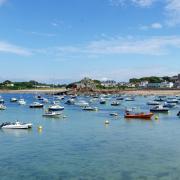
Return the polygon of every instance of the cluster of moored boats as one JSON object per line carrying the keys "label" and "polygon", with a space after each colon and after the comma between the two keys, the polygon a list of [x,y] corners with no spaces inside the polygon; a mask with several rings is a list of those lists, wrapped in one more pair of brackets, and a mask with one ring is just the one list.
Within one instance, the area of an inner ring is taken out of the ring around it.
{"label": "cluster of moored boats", "polygon": [[[82,110],[87,111],[97,111],[100,109],[97,107],[92,105],[98,103],[103,106],[104,105],[108,104],[112,106],[118,106],[122,105],[123,101],[135,101],[137,97],[133,96],[121,95],[106,95],[102,94],[100,95],[85,95],[87,96],[68,95],[65,99],[65,95],[54,96],[50,98],[46,98],[40,95],[36,96],[36,101],[35,101],[28,105],[30,109],[31,108],[45,108],[42,115],[44,117],[60,117],[62,114],[61,110],[64,110],[64,107],[60,105],[61,100],[64,104],[68,105],[72,105],[80,107]],[[179,103],[180,99],[179,97],[175,97],[157,96],[152,100],[147,102],[147,105],[151,107],[149,107],[149,112],[138,112],[137,113],[136,108],[129,108],[131,109],[124,108],[125,111],[124,116],[125,118],[130,119],[128,118],[135,119],[151,119],[155,112],[156,113],[164,113],[175,107]],[[17,122],[13,123],[7,122],[0,124],[0,128],[5,129],[28,129],[32,127],[32,123],[21,123],[17,121]],[[13,97],[9,99],[11,103],[16,103],[20,105],[27,105],[27,102],[22,98],[18,99],[14,97]],[[5,103],[4,99],[0,96],[0,110],[5,110],[7,107],[3,104]],[[109,116],[119,116],[119,112],[110,112]],[[178,112],[177,115],[180,116],[180,112]],[[50,100],[51,104],[47,104]]]}
{"label": "cluster of moored boats", "polygon": [[[56,99],[56,101],[54,100],[54,96],[52,102],[44,112],[42,115],[44,117],[58,117],[63,114],[60,111],[64,110],[64,107],[60,105],[58,100],[60,100],[60,99],[59,95]],[[6,122],[1,124],[0,127],[2,129],[28,129],[32,127],[32,123],[21,123],[18,121],[14,122]],[[44,108],[44,103],[48,103],[49,101],[48,99],[43,97],[39,95],[35,97],[37,101],[35,101],[30,104],[29,103],[29,108]],[[17,103],[19,105],[25,105],[27,104],[25,100],[25,99],[22,98],[18,99],[14,97],[12,97],[11,99],[10,97],[10,102],[13,103]],[[5,102],[3,98],[1,96],[0,98],[0,110],[5,110],[7,108],[4,104]]]}
{"label": "cluster of moored boats", "polygon": [[[147,104],[148,105],[150,106],[150,112],[146,113],[143,112],[139,113],[131,113],[128,111],[126,111],[125,118],[132,118],[147,119],[151,119],[151,118],[154,114],[155,113],[168,113],[170,109],[176,107],[177,104],[179,104],[180,98],[176,97],[157,96],[153,101],[148,101]],[[177,116],[180,116],[180,112],[179,113],[178,111]]]}
{"label": "cluster of moored boats", "polygon": [[[153,101],[148,101],[147,104],[148,105],[150,106],[150,111],[148,112],[135,112],[135,109],[132,108],[131,110],[127,110],[126,108],[124,116],[125,118],[142,119],[151,119],[155,112],[156,113],[163,113],[167,112],[178,104],[180,100],[180,98],[176,97],[156,96]],[[113,96],[111,95],[92,95],[92,99],[88,100],[91,102],[97,101],[98,100],[100,104],[107,104],[108,100],[110,100],[113,98],[113,101],[110,102],[111,106],[120,106],[122,101],[135,101],[136,97],[134,96],[128,96],[118,95],[114,95],[114,99]],[[85,108],[83,108],[83,110],[96,111],[99,109],[95,107],[89,107],[89,103],[83,100],[76,103],[74,99],[68,99],[67,104],[75,104]],[[117,112],[113,112],[109,114],[112,116],[118,116],[118,114]],[[179,115],[180,117],[180,112],[176,115]]]}
{"label": "cluster of moored boats", "polygon": [[151,107],[150,111],[153,112],[167,112],[172,108],[176,106],[179,102],[180,99],[178,99],[175,97],[168,97],[168,98],[165,96],[159,96],[155,98],[154,101],[150,101],[146,104],[149,105],[153,105],[153,107]]}

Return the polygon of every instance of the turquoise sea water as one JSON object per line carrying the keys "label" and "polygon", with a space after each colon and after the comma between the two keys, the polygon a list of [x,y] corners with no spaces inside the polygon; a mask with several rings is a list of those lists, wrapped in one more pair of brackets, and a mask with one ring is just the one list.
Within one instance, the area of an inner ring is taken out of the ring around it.
{"label": "turquoise sea water", "polygon": [[[72,105],[65,105],[63,100],[61,104],[65,107],[64,114],[68,117],[56,119],[42,117],[43,109],[31,109],[27,106],[33,101],[33,95],[29,94],[21,95],[28,103],[25,107],[14,103],[9,102],[10,97],[19,97],[20,95],[14,94],[4,94],[2,95],[6,102],[7,109],[4,111],[0,111],[0,123],[6,121],[13,121],[18,120],[24,122],[32,122],[33,126],[32,130],[0,130],[0,180],[19,180],[23,179],[30,180],[38,179],[43,180],[49,179],[66,180],[149,180],[176,180],[180,179],[180,120],[176,115],[180,109],[179,105],[171,110],[169,114],[159,114],[159,120],[153,119],[149,121],[145,120],[127,120],[123,118],[124,111],[125,107],[138,107],[144,110],[150,110],[146,103],[152,97],[136,97],[136,101],[132,102],[128,102],[122,101],[120,106],[114,107],[110,105],[111,100],[105,105],[101,105],[97,102],[93,102],[93,106],[98,106],[100,110],[97,112],[84,112],[80,107]],[[111,117],[108,114],[115,111],[120,114],[119,118]],[[43,130],[39,133],[37,127],[42,124]],[[103,124],[107,118],[111,123],[108,125]]]}

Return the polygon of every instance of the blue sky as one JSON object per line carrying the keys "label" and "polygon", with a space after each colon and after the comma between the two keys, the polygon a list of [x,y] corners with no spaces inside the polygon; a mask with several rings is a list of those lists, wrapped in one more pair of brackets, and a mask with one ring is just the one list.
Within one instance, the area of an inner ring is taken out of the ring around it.
{"label": "blue sky", "polygon": [[21,0],[0,0],[0,62],[1,70],[0,79],[21,80],[29,80],[34,79],[40,81],[47,82],[51,81],[56,82],[68,82],[78,80],[86,76],[97,79],[114,79],[118,81],[126,81],[132,77],[136,77],[156,75],[158,76],[169,75],[174,75],[180,72],[180,0],[50,0],[31,0],[27,1]]}

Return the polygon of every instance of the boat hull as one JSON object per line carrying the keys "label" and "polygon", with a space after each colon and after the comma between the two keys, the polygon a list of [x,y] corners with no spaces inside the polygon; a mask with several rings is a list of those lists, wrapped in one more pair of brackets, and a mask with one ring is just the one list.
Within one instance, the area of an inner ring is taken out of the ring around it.
{"label": "boat hull", "polygon": [[49,111],[60,111],[64,110],[64,108],[48,108]]}
{"label": "boat hull", "polygon": [[24,125],[11,125],[3,126],[2,129],[28,129],[32,127],[32,125],[28,124]]}
{"label": "boat hull", "polygon": [[148,113],[150,114],[125,114],[124,118],[125,117],[126,118],[139,119],[151,119],[154,114],[152,113]]}
{"label": "boat hull", "polygon": [[169,109],[163,109],[159,110],[157,109],[150,109],[150,112],[165,113],[168,113]]}
{"label": "boat hull", "polygon": [[106,104],[106,101],[101,101],[100,104]]}
{"label": "boat hull", "polygon": [[111,106],[119,106],[121,104],[119,103],[112,103]]}
{"label": "boat hull", "polygon": [[32,105],[28,106],[31,108],[43,108],[43,105]]}

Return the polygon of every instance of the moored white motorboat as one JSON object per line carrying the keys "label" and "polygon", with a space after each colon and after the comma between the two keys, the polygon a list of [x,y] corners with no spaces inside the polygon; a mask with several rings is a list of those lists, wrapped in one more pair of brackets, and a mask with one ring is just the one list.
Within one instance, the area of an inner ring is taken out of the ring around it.
{"label": "moored white motorboat", "polygon": [[29,107],[32,108],[43,108],[44,105],[38,102],[33,102],[32,105],[31,103]]}
{"label": "moored white motorboat", "polygon": [[19,99],[18,104],[21,105],[25,105],[26,103],[27,102],[23,99]]}
{"label": "moored white motorboat", "polygon": [[135,101],[135,98],[133,97],[127,97],[126,96],[125,101]]}
{"label": "moored white motorboat", "polygon": [[34,97],[39,100],[43,100],[43,97],[41,95],[38,95]]}
{"label": "moored white motorboat", "polygon": [[167,103],[176,103],[176,105],[179,101],[175,98],[168,98],[167,101]]}
{"label": "moored white motorboat", "polygon": [[177,116],[179,116],[180,118],[180,110],[177,114]]}
{"label": "moored white motorboat", "polygon": [[118,116],[118,113],[114,112],[110,113],[110,116]]}
{"label": "moored white motorboat", "polygon": [[1,96],[0,101],[0,103],[4,103],[4,100]]}
{"label": "moored white motorboat", "polygon": [[111,104],[111,106],[119,106],[121,104],[117,101],[113,101]]}
{"label": "moored white motorboat", "polygon": [[64,110],[64,107],[59,105],[60,104],[52,104],[54,105],[50,105],[48,108],[49,111],[59,111]]}
{"label": "moored white motorboat", "polygon": [[43,116],[48,117],[58,117],[62,114],[59,112],[46,110],[44,114],[43,115]]}
{"label": "moored white motorboat", "polygon": [[115,99],[117,100],[123,100],[125,98],[120,96]]}
{"label": "moored white motorboat", "polygon": [[74,105],[75,104],[75,100],[71,98],[69,99],[64,103],[70,105]]}
{"label": "moored white motorboat", "polygon": [[160,105],[160,102],[156,101],[151,101],[147,102],[147,105]]}
{"label": "moored white motorboat", "polygon": [[48,103],[50,101],[46,98],[43,98],[42,101],[44,103]]}
{"label": "moored white motorboat", "polygon": [[11,99],[10,97],[10,102],[17,102],[18,101],[17,98],[12,97]]}
{"label": "moored white motorboat", "polygon": [[176,103],[172,103],[164,102],[163,107],[166,108],[172,108],[176,106]]}
{"label": "moored white motorboat", "polygon": [[98,108],[96,107],[87,106],[81,109],[84,109],[82,110],[89,111],[98,111]]}
{"label": "moored white motorboat", "polygon": [[100,98],[105,99],[110,99],[110,94],[102,94],[101,93]]}
{"label": "moored white motorboat", "polygon": [[103,98],[100,99],[100,104],[106,104],[106,100]]}
{"label": "moored white motorboat", "polygon": [[5,110],[6,108],[6,106],[2,104],[0,104],[0,110]]}
{"label": "moored white motorboat", "polygon": [[77,105],[81,107],[89,106],[89,103],[83,100],[81,100],[78,102],[74,104]]}
{"label": "moored white motorboat", "polygon": [[92,97],[95,99],[99,98],[99,95],[93,95]]}
{"label": "moored white motorboat", "polygon": [[150,110],[150,112],[160,112],[158,113],[164,112],[168,112],[169,110],[170,109],[162,106],[164,105],[157,105],[159,106],[152,107]]}
{"label": "moored white motorboat", "polygon": [[159,96],[155,98],[154,101],[159,101],[160,102],[165,101],[165,96]]}
{"label": "moored white motorboat", "polygon": [[2,123],[0,126],[0,128],[5,129],[27,129],[32,128],[32,124],[30,123],[21,123],[17,121],[18,122],[13,123],[9,122]]}

